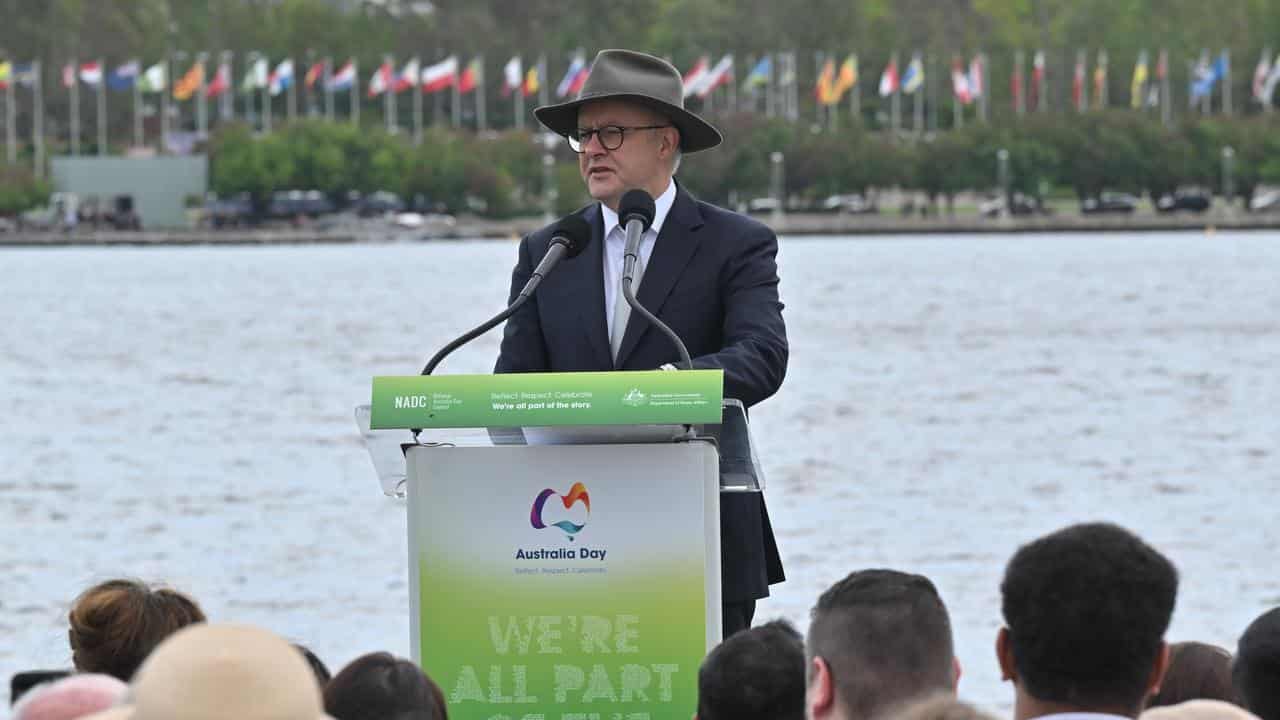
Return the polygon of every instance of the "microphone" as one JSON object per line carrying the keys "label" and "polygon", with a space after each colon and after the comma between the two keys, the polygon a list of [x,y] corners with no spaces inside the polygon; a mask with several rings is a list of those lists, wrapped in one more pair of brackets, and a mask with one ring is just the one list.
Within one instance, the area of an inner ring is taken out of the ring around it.
{"label": "microphone", "polygon": [[564,259],[576,257],[590,242],[592,233],[589,224],[580,215],[574,214],[561,219],[553,228],[550,247],[531,275],[528,281],[508,307],[489,320],[455,339],[434,355],[423,368],[421,375],[430,375],[443,359],[458,348],[503,322],[531,297],[544,278]]}
{"label": "microphone", "polygon": [[679,336],[673,330],[640,304],[633,291],[635,269],[639,255],[639,247],[642,237],[652,223],[656,212],[653,198],[643,189],[633,189],[626,192],[620,200],[618,211],[619,219],[625,229],[624,261],[621,282],[623,297],[630,307],[656,327],[672,341],[680,355],[683,369],[693,370],[692,361],[687,348]]}

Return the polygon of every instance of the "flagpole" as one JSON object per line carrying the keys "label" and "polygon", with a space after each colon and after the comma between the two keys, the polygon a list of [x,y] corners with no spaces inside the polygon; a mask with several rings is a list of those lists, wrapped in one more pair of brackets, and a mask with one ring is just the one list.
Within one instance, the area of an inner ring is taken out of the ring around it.
{"label": "flagpole", "polygon": [[930,132],[936,132],[938,128],[938,103],[939,81],[937,55],[930,52],[928,58],[928,72],[925,76],[925,86],[928,90],[928,122],[927,127]]}
{"label": "flagpole", "polygon": [[[916,136],[922,134],[924,130],[924,120],[923,95],[925,94],[924,79],[921,85],[913,93],[913,132]],[[919,65],[920,72],[924,72],[924,64],[922,59]],[[913,65],[919,55],[918,52],[912,59]]]}
{"label": "flagpole", "polygon": [[352,65],[353,73],[352,84],[350,90],[350,118],[352,123],[358,127],[360,120],[360,107],[359,84],[360,76],[358,62],[354,57],[350,61]]}
{"label": "flagpole", "polygon": [[70,110],[71,152],[73,156],[79,155],[80,126],[79,109],[79,59],[74,57],[71,62],[72,74],[71,83],[69,87],[71,106]]}
{"label": "flagpole", "polygon": [[[314,49],[309,48],[306,52],[306,57],[304,66],[307,71],[301,75],[303,82],[304,102],[307,117],[312,118],[319,114],[320,110],[316,102],[315,93],[312,87],[306,85],[306,80],[310,75],[311,70],[315,63],[315,54]],[[297,77],[299,68],[295,68],[295,78]]]}
{"label": "flagpole", "polygon": [[856,128],[861,124],[861,90],[862,84],[860,63],[856,54],[852,54],[852,58],[854,70],[854,83],[850,90],[850,105],[851,125]]}
{"label": "flagpole", "polygon": [[9,164],[15,164],[17,159],[16,116],[16,94],[17,76],[16,67],[11,66],[10,79],[5,88],[6,100],[6,154]]}
{"label": "flagpole", "polygon": [[1168,56],[1166,48],[1160,51],[1160,61],[1164,71],[1161,81],[1161,95],[1160,95],[1162,119],[1166,127],[1172,126],[1172,104],[1170,71],[1168,61]]}
{"label": "flagpole", "polygon": [[1223,111],[1224,115],[1232,115],[1231,71],[1230,49],[1224,49],[1221,56],[1224,60],[1224,75],[1221,79],[1221,92]]}
{"label": "flagpole", "polygon": [[44,118],[42,63],[39,59],[32,61],[32,69],[34,81],[33,94],[34,115],[32,129],[33,139],[34,173],[37,178],[45,178]]}
{"label": "flagpole", "polygon": [[142,99],[141,84],[145,70],[140,59],[138,61],[138,71],[133,82],[133,145],[137,148],[142,148],[144,141]]}
{"label": "flagpole", "polygon": [[233,99],[235,91],[234,82],[233,61],[234,57],[232,52],[224,50],[221,55],[221,65],[226,68],[225,79],[227,86],[223,89],[220,99],[220,117],[223,122],[231,122],[234,118],[234,108]]}
{"label": "flagpole", "polygon": [[988,124],[991,91],[990,72],[988,58],[985,53],[980,51],[978,55],[980,67],[980,75],[982,82],[982,92],[979,105],[980,115],[980,120],[983,125]]}
{"label": "flagpole", "polygon": [[196,89],[197,97],[196,109],[197,117],[197,137],[202,139],[208,136],[208,106],[206,94],[207,85],[205,75],[205,67],[208,56],[207,52],[199,52],[196,57],[196,62],[199,69],[199,82]]}
{"label": "flagpole", "polygon": [[896,73],[899,73],[890,96],[890,100],[891,106],[890,110],[893,139],[896,141],[901,128],[901,79],[902,75],[898,69],[899,53],[895,50],[891,57],[891,63]]}
{"label": "flagpole", "polygon": [[103,58],[98,59],[99,75],[97,105],[98,143],[98,155],[104,157],[107,153],[108,129],[106,123],[106,64]]}
{"label": "flagpole", "polygon": [[544,106],[549,104],[549,91],[548,82],[549,80],[547,58],[545,53],[540,56],[539,65],[539,104]]}
{"label": "flagpole", "polygon": [[487,131],[486,102],[485,64],[483,55],[479,55],[478,58],[476,86],[473,91],[475,95],[477,119],[477,131]]}
{"label": "flagpole", "polygon": [[958,67],[963,73],[964,69],[963,60],[958,56],[953,56],[952,63],[952,83],[953,115],[953,129],[963,129],[965,120],[964,119],[963,108],[959,96],[956,92],[954,75]]}
{"label": "flagpole", "polygon": [[287,58],[290,65],[291,73],[289,80],[287,99],[287,118],[290,123],[295,122],[297,115],[297,99],[298,69],[294,58]]}
{"label": "flagpole", "polygon": [[451,107],[452,125],[454,129],[459,129],[461,125],[461,104],[460,81],[460,76],[455,66],[454,75],[454,79],[452,85],[452,103]]}
{"label": "flagpole", "polygon": [[262,130],[264,134],[270,134],[272,127],[272,98],[270,92],[271,87],[270,76],[271,67],[268,59],[264,56],[261,61],[266,62],[266,67],[268,71],[267,80],[260,89],[262,97],[262,102],[263,106],[262,111]]}
{"label": "flagpole", "polygon": [[323,80],[324,84],[323,88],[325,105],[325,115],[327,120],[331,122],[334,120],[334,99],[332,85],[332,60],[331,56],[327,56],[324,60],[323,75]]}
{"label": "flagpole", "polygon": [[517,84],[513,91],[515,97],[514,120],[514,125],[516,129],[520,131],[524,130],[525,122],[524,94],[523,89],[525,70],[522,59],[519,65],[517,76]]}
{"label": "flagpole", "polygon": [[413,145],[421,145],[423,133],[423,112],[421,82],[421,67],[417,57],[411,62],[416,74],[411,85],[414,130],[413,128]]}

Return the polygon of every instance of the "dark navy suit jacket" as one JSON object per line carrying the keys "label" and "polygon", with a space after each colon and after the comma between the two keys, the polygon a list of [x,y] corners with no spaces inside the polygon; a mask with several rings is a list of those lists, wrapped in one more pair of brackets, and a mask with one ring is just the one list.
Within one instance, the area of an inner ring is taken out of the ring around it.
{"label": "dark navy suit jacket", "polygon": [[[762,223],[697,200],[677,185],[677,196],[657,238],[636,298],[678,334],[686,344],[696,368],[723,368],[725,397],[739,399],[748,407],[774,394],[784,379],[788,353],[776,268],[776,235]],[[604,304],[603,253],[603,219],[598,203],[579,211],[592,227],[593,238],[579,257],[565,261],[543,281],[536,294],[507,321],[495,372],[653,370],[666,363],[678,363],[680,356],[667,337],[633,312],[615,363],[611,357]],[[722,593],[725,603],[767,597],[769,584],[783,581],[783,571],[763,498],[759,493],[725,493],[721,499]],[[552,231],[544,228],[522,239],[510,289],[512,302],[548,249]]]}

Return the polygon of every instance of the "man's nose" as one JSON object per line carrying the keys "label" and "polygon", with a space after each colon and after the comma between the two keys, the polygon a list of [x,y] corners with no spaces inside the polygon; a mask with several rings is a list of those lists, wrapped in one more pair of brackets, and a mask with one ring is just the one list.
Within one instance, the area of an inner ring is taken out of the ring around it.
{"label": "man's nose", "polygon": [[598,132],[592,132],[583,145],[584,151],[591,155],[596,156],[603,155],[609,151],[605,148]]}

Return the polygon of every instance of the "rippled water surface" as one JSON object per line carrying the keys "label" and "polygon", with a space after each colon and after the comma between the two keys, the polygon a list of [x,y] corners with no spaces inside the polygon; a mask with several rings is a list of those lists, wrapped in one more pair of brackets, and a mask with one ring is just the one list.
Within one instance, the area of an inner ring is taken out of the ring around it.
{"label": "rippled water surface", "polygon": [[[1012,690],[1000,684],[990,646],[1000,621],[998,586],[1004,563],[1017,545],[1069,522],[1107,518],[1135,529],[1174,559],[1184,578],[1171,636],[1228,645],[1263,608],[1280,604],[1276,515],[1280,483],[1280,238],[1265,234],[783,239],[780,262],[793,359],[784,389],[752,414],[770,481],[767,497],[790,579],[759,607],[757,620],[783,615],[802,626],[819,591],[854,568],[886,565],[932,576],[954,615],[965,697],[995,709],[1010,705]],[[0,260],[0,677],[25,668],[67,666],[65,613],[73,596],[93,582],[121,574],[168,582],[197,596],[212,618],[257,622],[311,646],[335,668],[368,649],[409,654],[404,507],[381,496],[351,419],[351,407],[366,400],[371,375],[413,373],[442,342],[500,308],[516,246],[496,242],[338,247],[4,250]],[[444,371],[481,372],[490,369],[499,337],[492,333],[451,357]]]}

